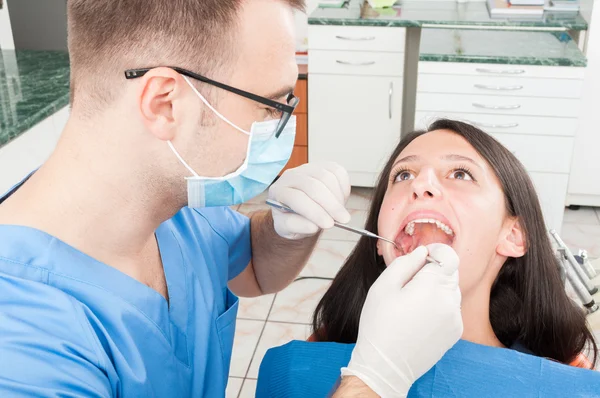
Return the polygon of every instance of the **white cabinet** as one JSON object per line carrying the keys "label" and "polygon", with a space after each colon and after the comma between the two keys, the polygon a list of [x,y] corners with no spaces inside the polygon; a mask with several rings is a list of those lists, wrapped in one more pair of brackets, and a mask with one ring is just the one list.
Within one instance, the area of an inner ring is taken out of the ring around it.
{"label": "white cabinet", "polygon": [[309,113],[309,161],[335,161],[347,169],[350,175],[352,186],[374,186],[377,178],[394,147],[398,144],[400,137],[402,86],[402,78],[372,77],[362,76],[311,75],[309,81],[310,108]]}
{"label": "white cabinet", "polygon": [[591,21],[592,28],[588,31],[587,44],[587,54],[588,61],[585,73],[579,126],[574,146],[574,154],[569,183],[567,205],[600,206],[600,162],[599,157],[600,153],[600,2],[596,1],[592,10]]}
{"label": "white cabinet", "polygon": [[422,62],[419,66],[419,79],[415,120],[415,128],[423,129],[437,118],[445,117],[464,121],[473,124],[493,136],[514,153],[528,171],[536,187],[547,226],[560,231],[562,224],[573,151],[575,133],[577,129],[583,86],[583,68],[570,67],[473,64],[438,62]]}
{"label": "white cabinet", "polygon": [[336,161],[348,170],[352,185],[373,187],[391,152],[399,142],[401,133],[403,84],[405,28],[391,27],[329,26],[310,25],[309,30],[309,77],[308,81],[309,109],[309,162],[320,161]]}
{"label": "white cabinet", "polygon": [[29,173],[37,168],[49,157],[56,145],[60,135],[66,124],[70,112],[67,106],[53,115],[45,119],[4,146],[0,148],[0,180],[0,195],[7,191]]}

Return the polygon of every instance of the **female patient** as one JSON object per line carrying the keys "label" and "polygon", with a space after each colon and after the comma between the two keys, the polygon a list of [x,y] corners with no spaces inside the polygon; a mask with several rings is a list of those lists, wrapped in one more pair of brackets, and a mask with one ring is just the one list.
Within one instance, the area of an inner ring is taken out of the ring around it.
{"label": "female patient", "polygon": [[437,242],[451,245],[460,257],[459,275],[462,295],[463,339],[486,346],[505,347],[571,364],[585,349],[589,349],[595,362],[597,347],[587,326],[585,316],[566,295],[546,230],[537,196],[525,169],[510,151],[482,131],[468,124],[449,120],[438,120],[425,132],[416,132],[403,139],[384,168],[374,194],[366,229],[396,242],[397,246],[363,237],[339,272],[317,307],[313,318],[314,340],[350,343],[356,342],[360,315],[368,290],[385,268],[397,257],[410,252],[419,246]]}

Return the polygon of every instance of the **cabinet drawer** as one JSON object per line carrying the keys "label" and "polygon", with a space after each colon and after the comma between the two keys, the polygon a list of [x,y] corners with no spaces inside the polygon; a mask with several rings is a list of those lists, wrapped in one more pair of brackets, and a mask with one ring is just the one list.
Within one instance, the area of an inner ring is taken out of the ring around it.
{"label": "cabinet drawer", "polygon": [[324,50],[374,51],[393,52],[404,52],[406,31],[405,28],[387,27],[349,26],[322,26],[310,25],[308,29],[308,46],[309,50],[315,49]]}
{"label": "cabinet drawer", "polygon": [[524,135],[498,134],[490,134],[499,141],[517,157],[528,171],[533,172],[569,173],[570,169],[574,142],[574,138],[570,137],[538,136]]}
{"label": "cabinet drawer", "polygon": [[[569,173],[574,142],[574,137],[570,137],[551,135],[539,135],[519,134],[502,132],[502,129],[490,129],[482,128],[482,130],[490,134],[499,141],[512,152],[523,164],[528,171],[540,172]],[[416,129],[426,129],[426,127],[438,118],[420,113],[416,113]],[[451,119],[461,120],[461,118],[455,117],[451,115],[442,115]],[[468,120],[462,119],[463,121],[469,122]]]}
{"label": "cabinet drawer", "polygon": [[440,93],[448,93],[503,96],[530,97],[573,98],[580,98],[583,85],[583,80],[566,79],[522,78],[518,78],[507,76],[471,76],[463,75],[451,76],[440,74],[419,74],[417,92]]}
{"label": "cabinet drawer", "polygon": [[424,74],[466,75],[485,76],[509,76],[515,78],[524,78],[528,77],[545,78],[570,79],[584,79],[585,68],[581,67],[540,66],[524,65],[511,65],[489,64],[442,62],[429,62],[423,61],[419,63],[418,69],[419,75]]}
{"label": "cabinet drawer", "polygon": [[420,111],[434,111],[468,113],[515,115],[543,116],[558,117],[578,117],[580,110],[580,99],[574,99],[537,98],[527,97],[509,97],[485,95],[472,95],[452,94],[430,93],[418,93],[416,109]]}
{"label": "cabinet drawer", "polygon": [[574,118],[553,118],[533,116],[503,115],[478,114],[466,113],[440,112],[428,112],[418,110],[415,114],[415,128],[420,129],[424,129],[436,120],[440,118],[446,118],[463,121],[472,124],[489,133],[522,134],[552,136],[567,136],[571,137],[575,135],[578,125],[578,120]]}
{"label": "cabinet drawer", "polygon": [[344,75],[394,76],[402,76],[404,67],[404,54],[399,53],[332,51],[313,50],[309,52],[309,73]]}
{"label": "cabinet drawer", "polygon": [[307,79],[301,79],[297,81],[296,86],[294,90],[294,95],[299,98],[299,103],[295,110],[294,114],[305,114],[307,111],[307,104],[308,100],[307,89]]}

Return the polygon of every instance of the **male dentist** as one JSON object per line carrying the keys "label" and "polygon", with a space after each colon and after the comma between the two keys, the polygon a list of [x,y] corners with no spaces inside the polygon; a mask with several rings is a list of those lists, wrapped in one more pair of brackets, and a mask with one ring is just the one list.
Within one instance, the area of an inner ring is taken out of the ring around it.
{"label": "male dentist", "polygon": [[[239,296],[251,297],[279,291],[293,281],[311,254],[321,230],[351,219],[344,205],[351,189],[346,171],[336,164],[306,165],[287,172],[269,189],[269,197],[290,206],[298,215],[277,212],[257,212],[249,219],[227,207],[247,200],[267,189],[291,155],[295,131],[293,111],[298,101],[292,94],[296,80],[293,12],[303,8],[303,0],[67,0],[69,47],[71,66],[71,116],[54,152],[44,164],[0,199],[0,397],[223,397],[227,381]],[[358,391],[387,391],[378,386],[394,382],[399,372],[415,373],[411,367],[394,365],[401,351],[389,337],[376,344],[378,350],[395,352],[391,360],[357,360],[343,384],[348,396]],[[370,324],[388,324],[376,311],[380,299],[403,307],[403,291],[385,283],[368,307]],[[454,335],[421,348],[437,358],[455,342]],[[401,260],[416,269],[424,265],[426,253]],[[390,338],[398,329],[417,322],[408,315],[387,332]],[[442,329],[441,318],[427,322],[428,328]],[[429,281],[422,288],[436,288]]]}

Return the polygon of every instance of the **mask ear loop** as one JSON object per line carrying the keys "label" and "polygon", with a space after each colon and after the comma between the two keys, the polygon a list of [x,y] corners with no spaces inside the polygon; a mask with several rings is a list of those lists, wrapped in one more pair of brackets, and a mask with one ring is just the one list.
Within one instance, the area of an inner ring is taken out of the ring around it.
{"label": "mask ear loop", "polygon": [[182,76],[195,93],[199,96],[203,103],[217,115],[221,119],[232,127],[241,132],[247,135],[251,135],[251,133],[244,130],[237,126],[231,122],[213,107],[204,97],[192,84],[189,80],[187,76]]}
{"label": "mask ear loop", "polygon": [[[210,109],[221,119],[232,127],[241,132],[249,136],[253,135],[240,128],[231,122],[215,109],[204,97],[192,84],[186,76],[182,76],[184,79],[192,89],[199,97],[206,106]],[[174,146],[170,140],[168,140],[167,143],[172,151],[188,171],[192,174],[194,178],[201,178],[183,159]],[[225,178],[239,174],[235,172],[223,177],[207,178],[205,179],[214,179]],[[245,158],[248,158],[250,150],[250,145],[248,145],[247,153]]]}
{"label": "mask ear loop", "polygon": [[168,140],[167,143],[171,149],[178,159],[184,166],[193,176],[198,178],[199,176],[183,159],[175,148],[170,140]]}

